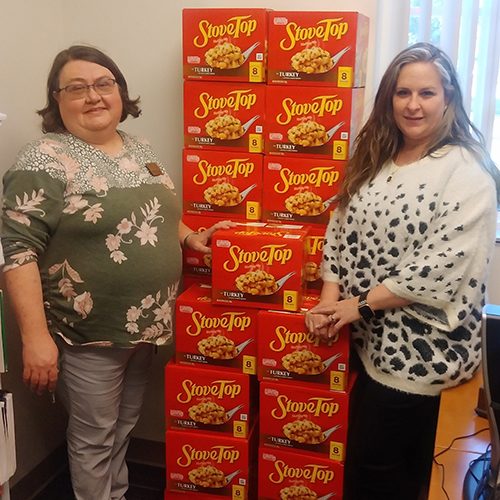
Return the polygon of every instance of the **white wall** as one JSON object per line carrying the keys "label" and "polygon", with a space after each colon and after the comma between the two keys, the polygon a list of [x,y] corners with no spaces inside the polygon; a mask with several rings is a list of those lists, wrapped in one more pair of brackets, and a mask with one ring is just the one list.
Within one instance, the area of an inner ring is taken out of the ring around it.
{"label": "white wall", "polygon": [[[131,96],[141,95],[143,115],[139,119],[126,121],[122,128],[148,138],[169,170],[175,183],[181,187],[182,116],[182,83],[181,32],[182,8],[257,7],[279,10],[305,10],[304,1],[260,0],[193,0],[188,2],[163,0],[89,0],[82,2],[71,0],[0,0],[0,111],[9,115],[0,130],[0,176],[11,166],[21,145],[40,136],[40,120],[34,111],[45,105],[45,89],[47,73],[57,52],[74,43],[91,43],[107,53],[118,63],[128,82]],[[51,405],[48,397],[40,398],[30,393],[22,384],[21,346],[12,313],[7,308],[8,350],[11,371],[4,378],[4,383],[14,392],[16,404],[16,428],[18,439],[18,471],[11,484],[15,484],[64,439],[64,414],[59,405]],[[161,349],[155,359],[152,382],[148,391],[143,414],[134,436],[160,441],[164,439],[163,367],[170,354],[169,350]],[[316,0],[312,10],[357,10],[371,18],[370,47],[368,67],[367,102],[372,98],[373,61],[378,0]]]}
{"label": "white wall", "polygon": [[[141,94],[143,116],[137,120],[132,120],[124,126],[127,130],[143,135],[150,140],[165,164],[169,166],[175,184],[181,186],[182,113],[182,8],[247,7],[295,10],[304,10],[304,1],[296,0],[285,1],[281,0],[197,0],[174,2],[155,0],[136,1],[132,0],[116,1],[89,0],[85,2],[71,2],[71,6],[66,9],[66,27],[65,42],[70,43],[82,41],[96,45],[114,58],[126,76],[132,95]],[[356,10],[370,17],[371,25],[368,75],[373,75],[373,61],[375,42],[375,28],[378,0],[315,0],[313,10]],[[371,77],[367,89],[367,101],[371,98]]]}
{"label": "white wall", "polygon": [[[248,7],[264,7],[276,10],[357,10],[371,19],[366,108],[370,107],[373,94],[373,80],[377,81],[385,64],[402,48],[404,41],[399,35],[395,43],[387,43],[374,69],[377,17],[381,14],[386,22],[384,30],[393,33],[404,31],[404,23],[398,23],[398,18],[403,17],[408,0],[316,0],[312,6],[300,0],[196,0],[175,2],[171,0],[11,0],[0,0],[0,110],[9,116],[0,130],[0,176],[9,168],[21,146],[40,135],[39,118],[34,111],[44,106],[46,77],[56,52],[74,43],[90,43],[105,51],[117,62],[127,79],[132,97],[141,95],[143,114],[139,119],[125,121],[123,129],[145,136],[150,140],[177,185],[181,187],[182,111],[181,27],[181,8]],[[20,343],[11,313],[7,310],[8,342],[10,373],[3,379],[15,395],[18,444],[18,470],[13,483],[26,474],[49,452],[63,440],[64,415],[58,405],[51,405],[47,398],[34,396],[22,385]],[[163,365],[171,352],[161,348],[155,362],[152,381],[147,395],[144,412],[135,433],[138,438],[164,440]],[[489,299],[500,304],[500,285]]]}
{"label": "white wall", "polygon": [[[0,177],[14,160],[15,154],[24,143],[40,135],[39,121],[33,111],[44,105],[44,90],[47,73],[54,55],[64,43],[61,27],[63,22],[62,9],[63,0],[25,1],[0,0],[0,111],[8,115],[8,119],[0,128]],[[7,347],[9,362],[9,373],[2,375],[2,385],[14,393],[18,459],[17,472],[11,484],[28,472],[64,439],[65,416],[59,404],[53,405],[47,395],[41,398],[31,393],[22,383],[21,345],[14,318],[6,303],[5,323],[7,334]],[[0,275],[0,288],[4,287]]]}

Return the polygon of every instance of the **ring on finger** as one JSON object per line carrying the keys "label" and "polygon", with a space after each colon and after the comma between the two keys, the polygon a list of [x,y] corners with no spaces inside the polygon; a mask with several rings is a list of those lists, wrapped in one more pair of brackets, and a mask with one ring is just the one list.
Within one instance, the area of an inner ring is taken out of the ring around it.
{"label": "ring on finger", "polygon": [[336,319],[332,313],[329,317],[329,321],[332,323],[336,323],[338,321],[337,317]]}

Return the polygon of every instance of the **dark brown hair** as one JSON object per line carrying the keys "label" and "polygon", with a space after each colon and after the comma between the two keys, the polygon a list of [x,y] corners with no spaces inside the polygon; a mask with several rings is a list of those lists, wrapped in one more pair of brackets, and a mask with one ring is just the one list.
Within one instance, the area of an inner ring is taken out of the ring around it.
{"label": "dark brown hair", "polygon": [[407,64],[418,62],[429,62],[436,68],[441,78],[447,104],[440,129],[427,148],[425,156],[432,156],[437,150],[445,145],[459,145],[470,151],[483,168],[491,174],[497,186],[497,193],[500,192],[500,173],[485,148],[483,136],[470,120],[464,106],[458,76],[452,61],[442,50],[428,43],[418,43],[405,49],[394,58],[382,78],[376,95],[373,109],[368,119],[356,139],[354,153],[347,163],[339,203],[340,208],[345,209],[351,198],[359,191],[362,186],[370,182],[382,169],[388,160],[395,160],[404,143],[403,136],[396,123],[393,110],[393,97],[401,70]]}
{"label": "dark brown hair", "polygon": [[123,107],[122,114],[120,120],[121,123],[130,115],[135,118],[139,116],[141,111],[138,105],[140,98],[133,100],[129,98],[127,83],[122,73],[114,61],[108,56],[96,48],[90,46],[78,45],[74,45],[65,50],[59,52],[55,58],[48,76],[47,83],[47,103],[45,107],[37,112],[43,118],[42,125],[42,130],[44,133],[53,132],[66,132],[66,128],[62,120],[59,110],[59,106],[53,94],[59,91],[59,79],[62,68],[69,62],[75,60],[82,60],[92,62],[109,69],[113,75],[118,85]]}

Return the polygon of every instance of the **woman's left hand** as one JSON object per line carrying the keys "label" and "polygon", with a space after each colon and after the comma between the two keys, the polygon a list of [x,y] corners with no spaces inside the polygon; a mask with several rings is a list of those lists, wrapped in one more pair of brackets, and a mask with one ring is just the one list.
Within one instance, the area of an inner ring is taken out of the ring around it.
{"label": "woman's left hand", "polygon": [[215,232],[220,229],[227,229],[235,227],[236,223],[229,221],[222,221],[215,224],[214,225],[198,234],[191,234],[187,240],[186,245],[189,249],[203,253],[207,254],[212,252],[212,249],[208,246],[211,242],[211,238]]}
{"label": "woman's left hand", "polygon": [[308,331],[312,333],[318,337],[322,340],[326,342],[335,336],[331,322],[328,314],[316,314],[310,310],[305,314],[305,321]]}
{"label": "woman's left hand", "polygon": [[349,299],[333,302],[324,302],[317,305],[308,312],[312,317],[323,317],[322,321],[315,320],[314,328],[314,333],[323,340],[327,341],[337,335],[342,327],[362,318],[358,309],[358,297],[354,297]]}

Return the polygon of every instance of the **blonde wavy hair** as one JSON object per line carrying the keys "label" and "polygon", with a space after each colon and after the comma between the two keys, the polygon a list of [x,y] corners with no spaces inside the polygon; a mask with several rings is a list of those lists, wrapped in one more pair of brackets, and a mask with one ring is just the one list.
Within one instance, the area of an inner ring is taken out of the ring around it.
{"label": "blonde wavy hair", "polygon": [[436,47],[427,43],[417,43],[404,50],[393,59],[383,77],[376,95],[373,109],[366,123],[355,140],[354,153],[347,163],[339,203],[340,208],[344,211],[353,196],[358,193],[361,187],[374,179],[388,160],[395,160],[404,143],[403,136],[396,123],[393,111],[393,97],[401,70],[407,64],[418,62],[432,63],[439,73],[448,105],[443,116],[441,128],[428,146],[425,156],[430,156],[444,145],[459,145],[471,152],[483,168],[492,175],[497,187],[497,193],[500,193],[500,172],[485,149],[483,136],[470,120],[464,106],[457,73],[452,62],[446,54]]}

